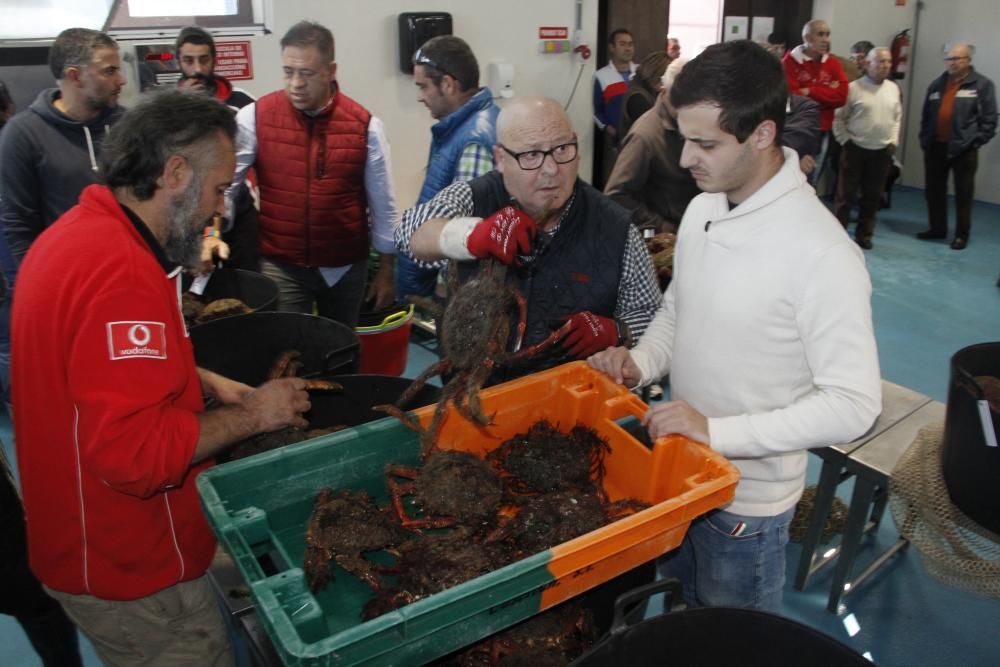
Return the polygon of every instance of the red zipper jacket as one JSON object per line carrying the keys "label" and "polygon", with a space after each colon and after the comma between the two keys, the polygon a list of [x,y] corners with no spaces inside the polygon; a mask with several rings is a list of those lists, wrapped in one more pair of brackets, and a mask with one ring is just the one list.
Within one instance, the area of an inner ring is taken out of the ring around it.
{"label": "red zipper jacket", "polygon": [[819,60],[809,58],[804,54],[802,44],[786,54],[782,61],[790,93],[799,96],[801,89],[809,88],[809,97],[820,104],[820,130],[825,133],[831,130],[835,110],[847,102],[849,81],[838,59],[830,54],[826,54]]}
{"label": "red zipper jacket", "polygon": [[30,566],[43,583],[58,591],[119,600],[137,599],[204,574],[214,554],[215,540],[201,512],[194,479],[210,462],[189,466],[199,435],[198,412],[204,409],[193,353],[179,309],[179,270],[169,267],[157,242],[145,227],[133,224],[107,187],[92,185],[83,191],[80,202],[40,236],[22,263],[13,313],[12,362],[17,453],[26,511]]}

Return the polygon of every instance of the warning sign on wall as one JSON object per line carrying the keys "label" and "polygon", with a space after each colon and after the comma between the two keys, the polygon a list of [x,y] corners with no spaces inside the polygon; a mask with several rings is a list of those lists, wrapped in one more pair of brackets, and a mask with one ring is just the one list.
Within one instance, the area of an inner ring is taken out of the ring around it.
{"label": "warning sign on wall", "polygon": [[231,80],[244,80],[253,78],[253,72],[251,50],[249,41],[236,41],[232,42],[216,42],[216,59],[214,73]]}

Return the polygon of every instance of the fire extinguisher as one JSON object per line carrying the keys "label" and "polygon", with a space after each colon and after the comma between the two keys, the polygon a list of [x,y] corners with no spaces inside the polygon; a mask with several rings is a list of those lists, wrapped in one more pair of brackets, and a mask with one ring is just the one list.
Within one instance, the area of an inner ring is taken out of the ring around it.
{"label": "fire extinguisher", "polygon": [[895,35],[891,43],[892,68],[891,73],[893,79],[899,80],[904,79],[908,70],[911,42],[909,34],[909,29],[904,29]]}

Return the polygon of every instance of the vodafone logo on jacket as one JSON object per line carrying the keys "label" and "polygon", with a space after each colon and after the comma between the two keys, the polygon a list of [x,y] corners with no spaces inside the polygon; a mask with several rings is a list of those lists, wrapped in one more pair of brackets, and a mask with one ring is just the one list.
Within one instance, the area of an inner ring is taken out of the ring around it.
{"label": "vodafone logo on jacket", "polygon": [[106,323],[110,360],[139,358],[167,359],[166,346],[165,323],[152,321],[119,321]]}

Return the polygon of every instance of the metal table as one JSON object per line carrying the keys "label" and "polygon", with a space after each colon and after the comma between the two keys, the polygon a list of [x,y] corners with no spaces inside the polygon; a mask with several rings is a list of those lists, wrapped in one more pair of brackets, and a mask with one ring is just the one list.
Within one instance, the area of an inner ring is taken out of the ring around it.
{"label": "metal table", "polygon": [[836,613],[841,599],[856,588],[890,558],[908,545],[906,539],[900,538],[890,548],[880,555],[856,578],[850,578],[862,538],[872,522],[868,517],[869,507],[876,526],[884,511],[888,496],[888,485],[891,474],[897,463],[913,442],[921,428],[930,424],[944,422],[946,409],[945,404],[935,401],[924,405],[881,435],[848,455],[846,466],[848,474],[855,474],[856,480],[850,504],[847,522],[841,544],[841,551],[835,570],[827,609]]}
{"label": "metal table", "polygon": [[[848,443],[810,450],[823,460],[813,509],[809,520],[794,584],[795,588],[800,591],[804,590],[810,577],[817,571],[834,560],[840,552],[841,547],[830,548],[821,557],[816,555],[823,529],[830,513],[837,487],[856,473],[847,466],[849,456],[882,435],[931,401],[929,397],[899,385],[883,380],[882,385],[883,410],[869,431],[862,436]],[[871,530],[877,526],[885,507],[885,499],[880,497],[881,501],[874,521],[865,526],[865,531]]]}

